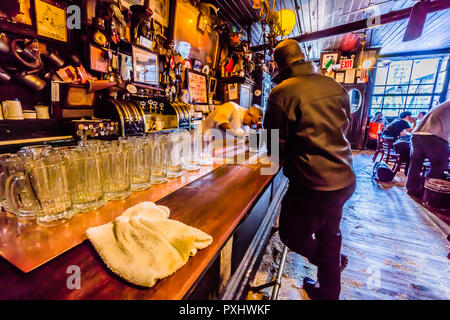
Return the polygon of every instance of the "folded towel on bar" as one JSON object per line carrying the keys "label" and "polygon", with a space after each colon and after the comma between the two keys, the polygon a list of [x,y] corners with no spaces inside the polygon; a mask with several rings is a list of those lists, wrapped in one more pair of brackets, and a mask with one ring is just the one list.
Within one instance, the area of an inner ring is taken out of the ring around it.
{"label": "folded towel on bar", "polygon": [[157,280],[169,276],[186,264],[190,256],[194,256],[198,250],[205,248],[212,243],[212,237],[202,231],[175,220],[169,219],[170,212],[169,208],[157,205],[151,202],[143,202],[126,210],[123,214],[111,222],[97,227],[89,228],[86,233],[96,250],[110,270],[131,283],[141,286],[150,287],[154,285]]}

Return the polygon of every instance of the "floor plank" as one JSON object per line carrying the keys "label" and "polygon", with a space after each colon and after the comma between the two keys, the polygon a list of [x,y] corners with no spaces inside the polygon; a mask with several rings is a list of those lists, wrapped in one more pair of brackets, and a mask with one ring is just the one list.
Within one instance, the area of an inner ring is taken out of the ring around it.
{"label": "floor plank", "polygon": [[[450,299],[450,261],[447,257],[450,247],[445,235],[432,221],[427,215],[424,208],[407,196],[405,190],[405,178],[403,174],[398,174],[393,183],[379,184],[371,180],[372,164],[370,152],[354,152],[354,167],[357,174],[357,186],[355,194],[346,204],[341,225],[343,240],[342,252],[349,256],[349,263],[342,275],[342,284],[341,299],[362,299],[366,300],[379,299],[409,300],[414,299]],[[305,294],[301,287],[303,276],[315,278],[316,268],[299,255],[289,251],[285,267],[279,299],[306,299]],[[252,285],[259,285],[273,279],[282,252],[283,246],[276,233],[270,241]],[[270,297],[271,289],[265,289],[259,297],[264,300]]]}

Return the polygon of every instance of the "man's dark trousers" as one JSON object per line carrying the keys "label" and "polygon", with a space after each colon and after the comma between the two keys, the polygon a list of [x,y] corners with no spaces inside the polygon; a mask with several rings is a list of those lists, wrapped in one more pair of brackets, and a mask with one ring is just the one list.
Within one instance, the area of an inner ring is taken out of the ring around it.
{"label": "man's dark trousers", "polygon": [[310,262],[318,267],[317,279],[320,286],[317,292],[317,299],[339,299],[341,286],[340,277],[340,254],[342,238],[339,225],[342,217],[342,210],[345,203],[352,195],[355,189],[355,183],[336,191],[323,191],[305,190],[290,183],[288,190],[282,202],[279,225],[280,238],[291,250],[307,258]]}
{"label": "man's dark trousers", "polygon": [[443,171],[448,164],[449,152],[449,147],[446,141],[433,135],[419,135],[413,134],[411,140],[412,147],[411,150],[411,157],[410,166],[407,179],[406,187],[409,193],[419,197],[423,194],[423,181],[420,175],[425,158],[429,159],[431,163],[430,171],[427,178],[441,178]]}

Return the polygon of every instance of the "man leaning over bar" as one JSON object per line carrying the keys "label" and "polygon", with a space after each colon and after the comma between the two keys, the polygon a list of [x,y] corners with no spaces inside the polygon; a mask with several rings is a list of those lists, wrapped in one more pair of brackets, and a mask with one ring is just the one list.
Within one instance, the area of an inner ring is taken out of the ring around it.
{"label": "man leaning over bar", "polygon": [[284,40],[275,48],[274,57],[280,71],[273,80],[277,85],[270,94],[263,127],[268,130],[279,129],[279,139],[280,155],[285,176],[289,179],[289,188],[282,202],[279,225],[280,238],[290,249],[307,258],[310,262],[318,267],[317,282],[307,277],[303,278],[303,287],[311,299],[339,299],[341,285],[340,280],[341,272],[346,264],[346,257],[340,254],[342,239],[340,229],[343,205],[353,195],[355,188],[355,175],[352,168],[351,147],[344,134],[350,120],[350,106],[347,91],[331,78],[317,74],[312,63],[305,61],[304,54],[295,40]]}

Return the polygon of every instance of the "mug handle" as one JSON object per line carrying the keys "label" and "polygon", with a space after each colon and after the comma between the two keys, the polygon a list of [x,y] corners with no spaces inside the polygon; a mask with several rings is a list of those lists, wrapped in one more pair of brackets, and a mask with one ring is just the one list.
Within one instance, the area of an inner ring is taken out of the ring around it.
{"label": "mug handle", "polygon": [[1,107],[3,114],[4,119],[7,119],[8,117],[7,112],[7,108],[5,107],[6,103],[6,101],[2,101],[1,106]]}
{"label": "mug handle", "polygon": [[26,179],[22,176],[17,176],[17,174],[13,175],[8,177],[6,181],[5,188],[5,192],[7,203],[9,208],[12,212],[10,213],[17,214],[18,211],[19,213],[19,208],[23,206],[23,204],[19,196],[19,193],[17,187],[19,182],[24,181]]}

